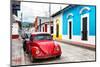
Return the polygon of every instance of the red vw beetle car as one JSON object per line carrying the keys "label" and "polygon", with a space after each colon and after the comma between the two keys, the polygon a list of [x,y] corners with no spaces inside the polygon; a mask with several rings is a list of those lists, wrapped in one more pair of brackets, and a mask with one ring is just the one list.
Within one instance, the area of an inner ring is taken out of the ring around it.
{"label": "red vw beetle car", "polygon": [[28,53],[32,62],[36,59],[44,59],[54,57],[60,57],[62,52],[61,51],[60,45],[58,44],[53,40],[51,35],[47,33],[35,33],[31,34],[29,41],[26,41],[26,44],[25,49],[26,53]]}

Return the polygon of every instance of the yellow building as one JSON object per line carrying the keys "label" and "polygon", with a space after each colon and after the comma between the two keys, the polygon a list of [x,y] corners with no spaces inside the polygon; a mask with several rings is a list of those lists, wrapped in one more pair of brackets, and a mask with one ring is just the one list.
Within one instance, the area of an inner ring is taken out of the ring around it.
{"label": "yellow building", "polygon": [[60,40],[62,39],[62,17],[61,19],[62,15],[60,14],[58,15],[54,16],[56,15],[51,16],[53,17],[53,21],[54,23],[53,22],[54,28],[53,39]]}

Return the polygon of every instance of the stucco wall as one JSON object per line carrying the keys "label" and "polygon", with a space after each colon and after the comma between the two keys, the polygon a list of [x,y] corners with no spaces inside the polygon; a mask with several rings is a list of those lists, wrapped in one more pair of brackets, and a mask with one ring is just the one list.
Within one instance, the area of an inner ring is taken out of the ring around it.
{"label": "stucco wall", "polygon": [[72,22],[73,26],[72,24],[73,28],[73,33],[71,34],[76,35],[81,35],[81,17],[80,10],[85,7],[89,7],[90,9],[90,11],[85,11],[84,9],[83,14],[85,13],[89,13],[89,22],[90,20],[89,24],[89,28],[88,33],[89,31],[89,36],[95,36],[95,26],[96,22],[94,21],[96,21],[95,14],[95,8],[96,10],[95,6],[75,6],[75,7],[68,9],[67,9],[62,13],[63,15],[62,19],[63,17],[63,22],[62,20],[63,24],[63,27],[62,25],[63,29],[63,35],[67,35],[68,33],[68,23],[67,19],[68,21],[67,15],[70,13],[74,14],[73,15],[73,17],[71,17],[73,20],[73,24]]}

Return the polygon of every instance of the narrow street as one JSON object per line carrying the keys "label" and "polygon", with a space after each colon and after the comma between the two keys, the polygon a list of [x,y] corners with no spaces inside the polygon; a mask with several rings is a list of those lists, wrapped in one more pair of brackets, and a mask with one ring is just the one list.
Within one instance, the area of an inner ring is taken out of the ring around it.
{"label": "narrow street", "polygon": [[59,42],[58,43],[60,44],[62,51],[62,53],[61,58],[55,58],[43,60],[37,60],[36,62],[32,63],[31,64],[30,59],[28,55],[24,53],[22,46],[22,41],[18,40],[12,40],[12,65],[20,65],[35,64],[40,64],[55,63],[68,62],[72,62],[87,61],[94,61],[95,59],[95,51],[90,50],[88,49],[82,48],[75,46],[74,46],[67,44]]}
{"label": "narrow street", "polygon": [[[96,6],[94,5],[89,5],[69,4],[48,2],[36,1],[38,2],[32,1],[13,1],[11,4],[12,10],[12,14],[11,19],[12,17],[11,26],[11,39],[12,37],[11,44],[11,60],[12,66],[21,65],[27,65],[34,64],[32,65],[39,64],[43,64],[66,63],[77,62],[96,61],[96,20]],[[24,42],[28,43],[26,44],[30,46],[27,46],[30,56],[24,52],[23,47],[23,43],[26,43]],[[55,44],[57,43],[53,43],[51,40],[50,42],[46,40],[50,40],[53,39],[60,45],[60,47]],[[55,56],[56,55],[57,57],[45,59],[42,59],[43,58],[51,57],[51,55]],[[31,63],[32,59],[36,59],[36,58],[38,59]],[[30,48],[34,43],[35,47]],[[31,42],[26,42],[25,39],[26,40],[28,40]],[[61,49],[61,50],[58,49],[62,48]],[[34,56],[31,55],[34,54]],[[62,50],[62,55],[61,53]],[[40,59],[37,58],[42,58]],[[24,40],[23,42],[23,38]],[[29,45],[30,44],[32,45]],[[30,51],[31,50],[33,51]]]}

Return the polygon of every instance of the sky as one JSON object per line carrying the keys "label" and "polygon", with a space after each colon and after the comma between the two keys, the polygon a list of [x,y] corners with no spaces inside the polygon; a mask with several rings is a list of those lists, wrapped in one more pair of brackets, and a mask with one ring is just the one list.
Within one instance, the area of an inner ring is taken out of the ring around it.
{"label": "sky", "polygon": [[[45,3],[47,4],[42,3],[38,3],[28,2],[21,2],[21,9],[22,10],[18,11],[18,17],[21,18],[21,12],[22,14],[22,18],[23,20],[21,21],[26,22],[32,22],[30,23],[34,22],[34,18],[37,16],[44,17],[49,17],[49,4]],[[51,15],[57,12],[67,6],[69,5],[59,4],[51,4]]]}

